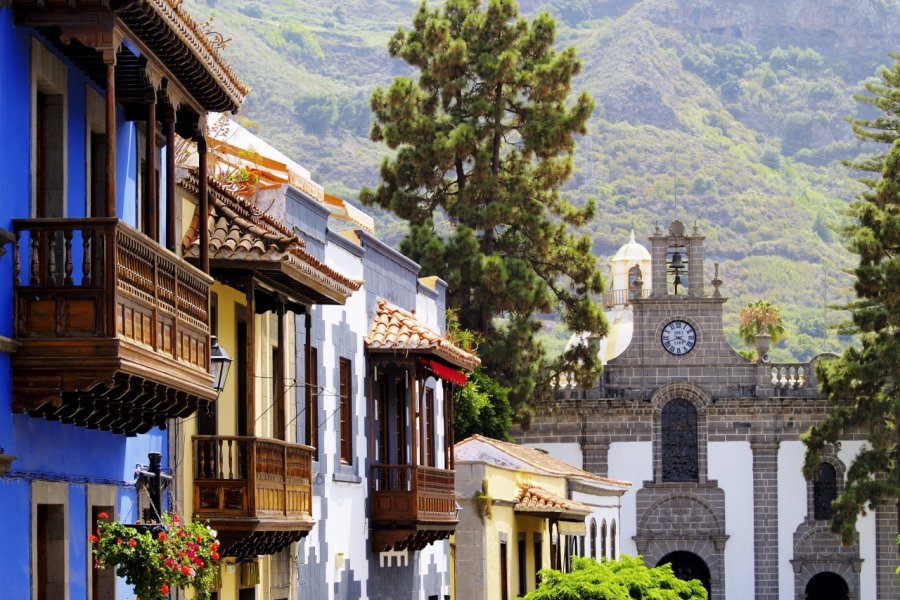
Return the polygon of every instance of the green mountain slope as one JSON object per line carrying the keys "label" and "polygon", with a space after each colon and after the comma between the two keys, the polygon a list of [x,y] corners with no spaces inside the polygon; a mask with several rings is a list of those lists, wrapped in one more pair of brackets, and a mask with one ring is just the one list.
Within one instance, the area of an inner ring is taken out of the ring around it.
{"label": "green mountain slope", "polygon": [[[719,262],[728,303],[726,322],[736,331],[736,310],[748,301],[764,297],[783,308],[789,334],[775,358],[806,358],[818,352],[838,350],[842,341],[824,326],[840,320],[841,314],[824,306],[852,295],[844,270],[853,262],[833,228],[842,224],[844,208],[857,191],[854,175],[837,162],[862,152],[843,119],[862,110],[850,97],[900,43],[900,0],[860,0],[851,4],[835,0],[555,0],[544,2],[520,0],[523,14],[549,10],[559,17],[559,44],[576,46],[585,66],[575,88],[588,90],[597,100],[597,109],[576,152],[576,172],[566,191],[577,204],[591,195],[599,200],[599,214],[589,229],[597,256],[605,261],[635,228],[640,239],[677,217],[706,234],[708,263]],[[369,93],[395,76],[412,74],[406,65],[387,56],[386,43],[392,31],[409,24],[419,2],[404,0],[347,0],[337,4],[279,0],[189,0],[188,5],[199,17],[213,16],[216,30],[233,37],[225,55],[254,89],[240,115],[259,134],[304,164],[329,190],[354,201],[361,186],[377,184],[377,167],[386,149],[367,141]],[[376,213],[380,235],[395,244],[403,236],[403,226],[388,215]],[[548,326],[552,347],[569,335]]]}

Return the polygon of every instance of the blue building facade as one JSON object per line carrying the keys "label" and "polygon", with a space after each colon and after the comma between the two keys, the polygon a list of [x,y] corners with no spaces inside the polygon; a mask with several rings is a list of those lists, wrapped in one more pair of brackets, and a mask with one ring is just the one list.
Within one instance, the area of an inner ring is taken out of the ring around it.
{"label": "blue building facade", "polygon": [[3,598],[67,600],[132,597],[123,582],[93,570],[88,538],[101,511],[128,522],[143,519],[148,497],[135,486],[135,466],[146,465],[149,452],[162,453],[164,469],[170,465],[166,424],[215,400],[209,360],[209,277],[192,267],[173,254],[176,238],[173,151],[176,135],[202,137],[207,111],[237,110],[247,91],[196,23],[178,5],[165,0],[142,2],[38,2],[0,0],[0,164],[4,165],[0,199],[0,241],[5,242],[0,260],[0,516],[0,576]]}

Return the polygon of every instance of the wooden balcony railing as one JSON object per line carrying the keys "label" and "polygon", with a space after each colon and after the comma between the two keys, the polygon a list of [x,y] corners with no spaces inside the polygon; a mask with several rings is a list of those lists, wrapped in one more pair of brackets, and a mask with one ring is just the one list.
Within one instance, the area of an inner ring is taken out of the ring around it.
{"label": "wooden balcony railing", "polygon": [[457,519],[455,509],[455,480],[453,471],[430,467],[407,465],[373,465],[371,473],[372,504],[373,508],[372,518],[374,522],[439,523],[455,523]]}
{"label": "wooden balcony railing", "polygon": [[270,519],[295,519],[299,528],[306,528],[312,514],[311,485],[312,447],[275,440],[241,436],[193,436],[194,512],[202,518],[217,521],[237,518]]}
{"label": "wooden balcony railing", "polygon": [[[88,395],[114,401],[116,410],[127,410],[131,401],[143,402],[153,420],[189,414],[200,403],[216,399],[209,370],[209,303],[211,278],[124,223],[114,218],[14,219],[14,268],[15,336],[24,345],[14,357],[14,408],[87,426],[98,426],[97,417],[79,408],[80,417],[71,418],[72,407],[61,412],[42,407],[50,401],[55,407]],[[116,418],[111,429],[134,434],[153,425],[142,416],[138,421]]]}

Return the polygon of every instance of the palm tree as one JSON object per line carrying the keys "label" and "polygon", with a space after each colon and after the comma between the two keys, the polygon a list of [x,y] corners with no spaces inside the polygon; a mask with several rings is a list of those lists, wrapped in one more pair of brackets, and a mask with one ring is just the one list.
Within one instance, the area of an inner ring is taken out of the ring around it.
{"label": "palm tree", "polygon": [[741,340],[750,345],[755,345],[757,352],[757,358],[765,355],[771,343],[775,343],[784,337],[785,332],[779,309],[767,301],[759,300],[749,303],[739,311],[740,324],[738,330]]}

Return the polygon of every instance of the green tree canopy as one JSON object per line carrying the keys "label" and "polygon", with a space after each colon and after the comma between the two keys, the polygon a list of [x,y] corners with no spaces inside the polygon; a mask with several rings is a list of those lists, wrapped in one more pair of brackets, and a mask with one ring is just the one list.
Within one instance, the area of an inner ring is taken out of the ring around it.
{"label": "green tree canopy", "polygon": [[530,22],[519,17],[514,0],[490,0],[484,8],[480,0],[449,0],[433,10],[424,1],[414,18],[412,30],[398,30],[389,42],[389,52],[418,69],[418,80],[398,76],[387,90],[377,89],[370,99],[375,118],[370,137],[396,151],[381,165],[381,182],[375,190],[362,190],[363,203],[385,207],[409,222],[410,230],[400,249],[422,265],[423,272],[438,274],[448,282],[448,305],[456,309],[461,326],[479,333],[484,341],[479,352],[488,375],[510,390],[509,397],[520,418],[528,418],[528,402],[559,370],[575,371],[582,382],[592,381],[600,365],[586,346],[571,350],[551,366],[536,336],[540,328],[535,313],[557,313],[571,330],[605,334],[606,328],[601,309],[590,297],[602,291],[602,281],[588,237],[574,235],[569,228],[584,225],[594,214],[594,202],[578,210],[560,197],[559,189],[571,173],[575,134],[582,133],[595,104],[586,93],[570,100],[571,79],[581,68],[573,49],[554,51],[555,23],[546,13]]}
{"label": "green tree canopy", "polygon": [[840,358],[821,364],[817,374],[833,407],[827,419],[804,435],[807,451],[805,469],[808,477],[813,477],[825,446],[837,443],[844,429],[859,429],[866,432],[868,441],[848,469],[847,483],[836,501],[832,528],[847,544],[855,540],[855,524],[859,514],[874,506],[900,498],[900,456],[898,452],[898,426],[900,422],[900,54],[894,54],[895,65],[880,72],[880,81],[866,84],[869,94],[856,96],[860,100],[881,110],[881,114],[871,119],[859,119],[852,122],[854,130],[863,140],[888,144],[886,152],[849,164],[855,168],[878,174],[879,178],[863,178],[866,189],[850,209],[855,221],[847,229],[850,250],[859,256],[859,263],[855,270],[857,299],[848,306],[852,314],[852,330],[858,334],[859,345],[847,349]]}
{"label": "green tree canopy", "polygon": [[773,344],[783,338],[785,332],[779,308],[764,300],[758,300],[750,303],[740,309],[739,314],[739,326],[738,331],[741,338],[745,343],[753,345],[757,335],[766,334],[770,335]]}
{"label": "green tree canopy", "polygon": [[707,593],[699,580],[683,581],[675,576],[669,563],[653,568],[646,567],[640,557],[622,556],[619,560],[598,562],[592,558],[572,557],[572,571],[568,573],[547,569],[541,570],[541,583],[537,589],[525,595],[523,600],[628,600],[644,598],[658,600],[707,600]]}

